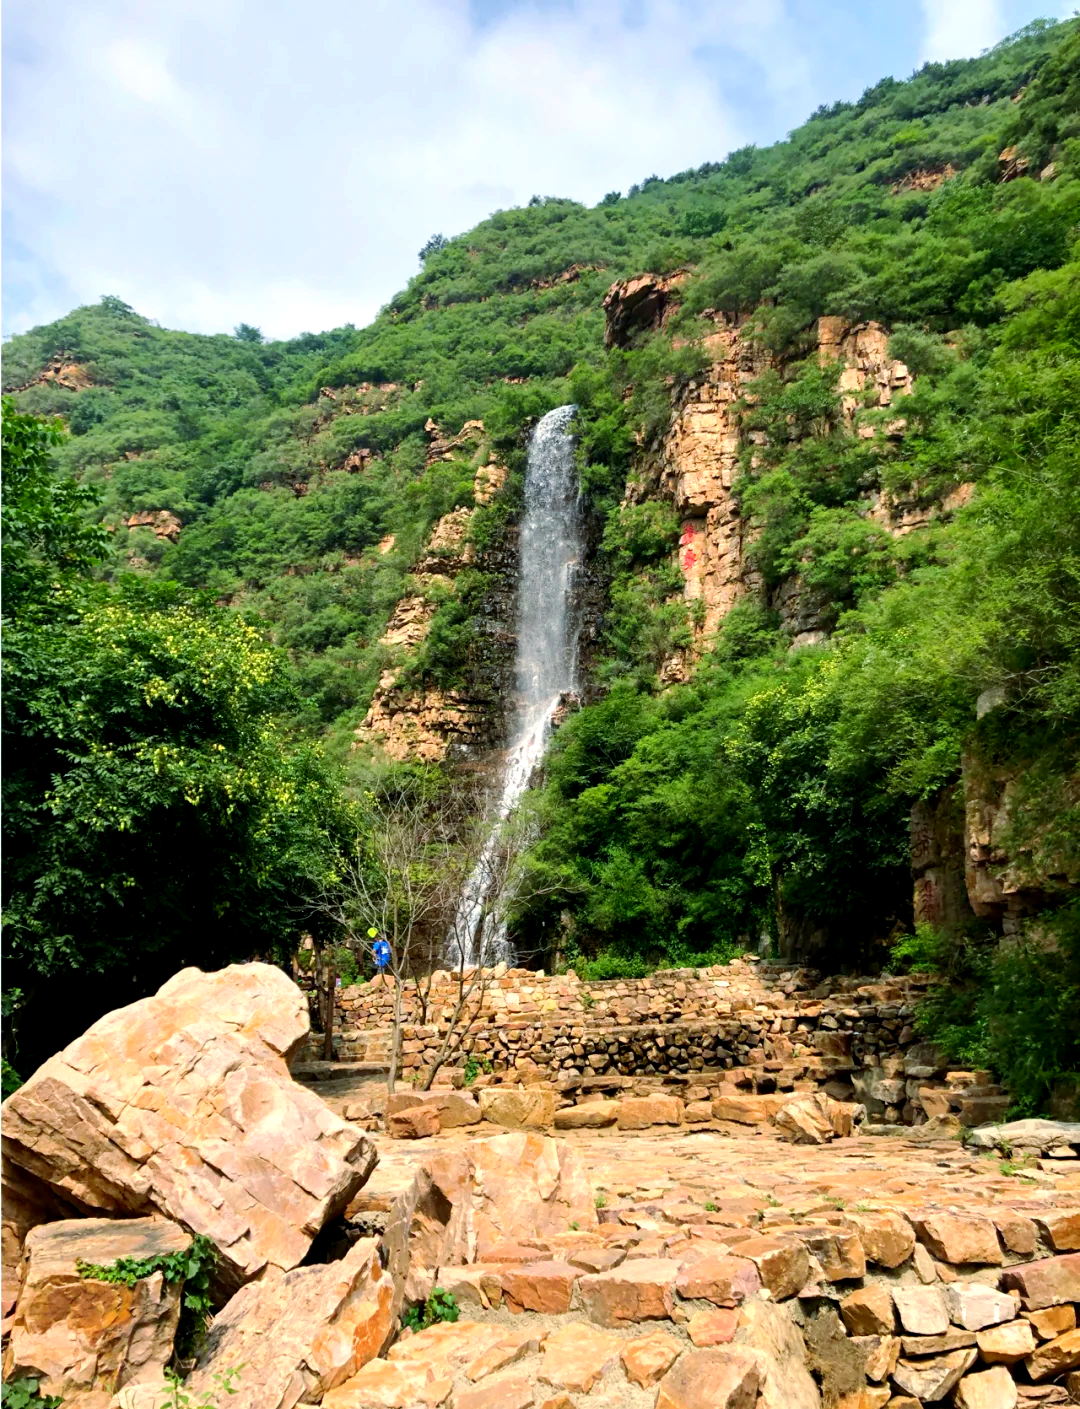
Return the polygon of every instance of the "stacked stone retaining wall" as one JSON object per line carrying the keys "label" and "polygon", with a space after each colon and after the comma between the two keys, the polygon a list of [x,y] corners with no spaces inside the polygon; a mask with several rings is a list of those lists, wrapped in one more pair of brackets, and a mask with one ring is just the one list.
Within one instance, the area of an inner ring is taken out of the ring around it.
{"label": "stacked stone retaining wall", "polygon": [[[498,966],[470,996],[464,1040],[448,1065],[460,1068],[470,1053],[487,1081],[553,1082],[564,1090],[615,1089],[636,1083],[679,1084],[738,1069],[737,1083],[757,1093],[827,1087],[831,1095],[864,1103],[872,1120],[916,1125],[933,1114],[957,1113],[968,1125],[1000,1117],[1008,1103],[986,1073],[948,1077],[942,1059],[915,1033],[915,1012],[928,980],[912,977],[894,979],[824,978],[815,971],[741,959],[703,969],[664,970],[642,979],[583,982],[573,973],[550,975]],[[337,1054],[347,1060],[385,1064],[389,1056],[394,987],[388,978],[379,978],[338,991]],[[436,1059],[458,1000],[458,984],[453,975],[440,973],[404,987],[403,1077],[416,1077]]]}

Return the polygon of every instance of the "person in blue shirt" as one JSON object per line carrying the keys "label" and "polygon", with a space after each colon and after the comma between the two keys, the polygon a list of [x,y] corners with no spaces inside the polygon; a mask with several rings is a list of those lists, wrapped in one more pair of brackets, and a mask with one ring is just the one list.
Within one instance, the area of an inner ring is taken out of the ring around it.
{"label": "person in blue shirt", "polygon": [[386,939],[377,939],[372,946],[372,956],[378,973],[384,973],[390,964],[391,956],[391,949]]}

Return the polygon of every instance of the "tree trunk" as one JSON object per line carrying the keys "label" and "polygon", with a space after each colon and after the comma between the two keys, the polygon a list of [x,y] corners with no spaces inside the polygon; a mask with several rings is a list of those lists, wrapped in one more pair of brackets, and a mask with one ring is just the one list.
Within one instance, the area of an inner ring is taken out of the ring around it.
{"label": "tree trunk", "polygon": [[401,979],[396,973],[394,979],[395,991],[391,1054],[387,1082],[387,1092],[388,1098],[394,1094],[396,1077],[401,1043],[401,1031],[402,1021],[401,1016],[402,990]]}
{"label": "tree trunk", "polygon": [[331,950],[327,949],[323,969],[323,1040],[322,1057],[325,1062],[334,1060],[333,1039],[336,999],[336,973]]}

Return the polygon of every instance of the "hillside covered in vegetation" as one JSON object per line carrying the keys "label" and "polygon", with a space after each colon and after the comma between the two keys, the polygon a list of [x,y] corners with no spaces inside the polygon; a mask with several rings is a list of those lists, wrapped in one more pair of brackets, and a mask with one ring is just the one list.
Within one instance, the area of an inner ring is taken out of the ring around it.
{"label": "hillside covered in vegetation", "polygon": [[[605,197],[594,209],[547,195],[424,248],[419,275],[369,325],[268,344],[253,327],[213,338],[162,330],[112,297],[10,341],[4,355],[12,414],[62,418],[50,473],[82,487],[68,513],[105,529],[66,559],[43,529],[26,540],[64,588],[34,586],[17,621],[8,728],[34,744],[10,771],[8,931],[25,983],[83,963],[103,974],[126,964],[145,926],[172,936],[162,954],[200,959],[183,926],[202,850],[221,846],[238,823],[228,769],[199,771],[217,747],[251,780],[246,758],[259,758],[266,786],[241,829],[244,923],[208,922],[215,956],[252,950],[270,904],[285,949],[304,926],[304,890],[332,864],[348,805],[380,766],[379,749],[356,736],[389,670],[411,692],[475,688],[483,618],[512,548],[528,430],[552,406],[576,403],[581,485],[596,549],[590,569],[600,608],[589,652],[587,704],[564,724],[527,807],[532,836],[511,915],[520,952],[615,974],[706,960],[759,944],[822,966],[938,965],[952,981],[927,1025],[967,1061],[996,1063],[1030,1107],[1080,1069],[1080,821],[1076,751],[1080,687],[1080,27],[1039,22],[977,60],[935,64],[818,112],[783,142]],[[741,587],[712,621],[679,568],[686,509],[665,487],[673,414],[714,377],[716,337],[737,338],[749,372],[729,413],[738,431],[730,502],[743,544]],[[996,899],[921,911],[912,904],[912,817],[945,856],[982,827]],[[823,355],[824,327],[880,327],[905,395],[889,404],[844,383],[844,360]],[[150,708],[147,679],[169,678],[194,772],[165,788],[161,749],[180,746]],[[647,271],[662,294],[655,316],[613,330],[608,290]],[[467,551],[450,577],[431,567],[433,527],[467,508]],[[215,824],[158,827],[183,796],[221,802]],[[172,664],[99,687],[118,659],[101,632],[140,663],[162,649]],[[401,599],[427,601],[420,639],[387,639]],[[142,783],[107,761],[118,736],[146,764]],[[95,702],[97,725],[64,694],[74,673]],[[238,880],[222,871],[206,894],[209,912]],[[497,492],[477,496],[478,472],[498,466]],[[197,669],[198,651],[216,657],[214,679]],[[140,897],[163,865],[171,884]],[[153,815],[154,845],[132,861]]]}

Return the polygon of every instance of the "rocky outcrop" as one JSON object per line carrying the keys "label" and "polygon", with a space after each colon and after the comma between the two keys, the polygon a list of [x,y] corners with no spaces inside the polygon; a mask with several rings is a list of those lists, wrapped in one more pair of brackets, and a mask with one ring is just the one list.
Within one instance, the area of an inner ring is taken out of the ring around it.
{"label": "rocky outcrop", "polygon": [[[469,756],[500,743],[504,728],[504,703],[509,691],[514,639],[508,623],[512,615],[514,555],[504,546],[478,554],[468,538],[475,508],[461,507],[443,516],[435,524],[415,564],[413,580],[418,590],[399,601],[379,642],[390,651],[393,662],[381,675],[364,722],[355,732],[356,746],[377,746],[390,759],[438,762],[449,756]],[[427,636],[440,599],[454,592],[457,575],[467,566],[489,571],[500,585],[487,601],[472,644],[466,684],[459,688],[444,688],[403,678],[403,671]],[[444,437],[433,421],[428,421],[429,461],[457,459],[460,449],[473,447],[483,434],[483,422],[467,422],[457,437]],[[507,472],[491,453],[485,459],[482,448],[474,458],[474,505],[479,508],[492,502],[504,486]]]}
{"label": "rocky outcrop", "polygon": [[935,798],[917,801],[913,806],[910,817],[910,841],[912,874],[914,888],[914,920],[956,933],[973,918],[965,880],[964,809],[960,786],[954,785],[942,790]]}
{"label": "rocky outcrop", "polygon": [[[980,919],[994,920],[1006,935],[1016,933],[1025,917],[1039,912],[1068,889],[1076,886],[1080,879],[1064,854],[1056,865],[1053,860],[1036,865],[1029,854],[1010,846],[1009,832],[1011,817],[1023,779],[1021,769],[989,764],[971,752],[962,759],[962,782],[964,801],[965,880],[970,907]],[[1072,792],[1080,795],[1080,779],[1073,779]]]}
{"label": "rocky outcrop", "polygon": [[[658,476],[655,487],[644,485],[641,492],[660,492],[683,519],[678,555],[686,601],[703,603],[702,636],[711,635],[736,601],[763,589],[747,560],[748,527],[740,516],[734,490],[740,456],[761,434],[743,431],[742,405],[749,384],[778,363],[749,333],[748,320],[714,313],[715,330],[701,341],[713,361],[700,380],[691,381],[674,406],[671,424],[658,453]],[[912,388],[912,377],[905,365],[889,356],[887,331],[875,321],[853,325],[837,317],[822,317],[817,324],[818,355],[823,362],[842,362],[839,385],[843,415],[853,434],[873,429],[857,427],[858,412],[863,406],[888,407]],[[797,583],[780,592],[774,604],[795,635],[815,628],[813,611],[808,614]],[[906,509],[879,498],[873,509],[891,531],[900,531]]]}
{"label": "rocky outcrop", "polygon": [[341,1261],[294,1269],[278,1281],[252,1284],[241,1289],[216,1317],[197,1365],[183,1387],[193,1402],[202,1402],[199,1396],[218,1393],[216,1375],[240,1367],[228,1402],[232,1409],[293,1409],[298,1404],[317,1404],[328,1391],[348,1380],[384,1350],[396,1328],[393,1279],[381,1266],[376,1239],[359,1240]]}
{"label": "rocky outcrop", "polygon": [[470,1143],[467,1148],[430,1158],[421,1166],[410,1189],[400,1197],[392,1210],[384,1239],[385,1262],[394,1277],[399,1297],[420,1300],[441,1269],[487,1263],[497,1256],[500,1249],[567,1232],[572,1228],[589,1229],[598,1226],[592,1190],[580,1158],[565,1142],[523,1131]]}
{"label": "rocky outcrop", "polygon": [[[1066,858],[1041,857],[1037,865],[1029,849],[1018,851],[1009,836],[1012,815],[1023,780],[1021,769],[986,763],[972,751],[962,758],[961,780],[932,799],[916,803],[911,812],[911,843],[915,919],[956,934],[977,919],[991,922],[1006,936],[1017,934],[1026,918],[1045,910],[1080,880]],[[1001,700],[991,700],[986,707],[992,708]]]}
{"label": "rocky outcrop", "polygon": [[309,1033],[308,1007],[303,994],[279,969],[255,962],[205,974],[195,968],[181,971],[152,996],[107,1015],[42,1067],[3,1104],[4,1156],[42,1187],[83,1213],[125,1217],[157,1213],[211,1239],[219,1249],[222,1286],[229,1287],[298,1265],[324,1223],[343,1209],[373,1169],[377,1157],[369,1141],[291,1078],[286,1063]]}
{"label": "rocky outcrop", "polygon": [[160,1271],[135,1282],[134,1286],[85,1278],[79,1274],[78,1262],[107,1267],[121,1258],[150,1259],[185,1251],[192,1240],[178,1225],[158,1219],[83,1219],[53,1222],[34,1229],[26,1239],[25,1275],[4,1360],[4,1379],[39,1379],[42,1391],[71,1403],[75,1396],[98,1391],[107,1397],[127,1385],[158,1382],[172,1354],[181,1301],[181,1283],[165,1281]]}
{"label": "rocky outcrop", "polygon": [[660,327],[668,310],[672,291],[687,278],[686,270],[665,276],[647,273],[617,282],[610,287],[603,302],[606,321],[604,342],[607,347],[627,345],[635,335],[647,329]]}
{"label": "rocky outcrop", "polygon": [[172,542],[178,541],[182,528],[182,524],[179,518],[168,510],[156,510],[140,511],[132,514],[124,521],[126,528],[149,527],[157,538]]}
{"label": "rocky outcrop", "polygon": [[357,733],[357,743],[377,742],[390,760],[403,761],[440,762],[452,751],[469,751],[488,743],[492,727],[492,705],[491,700],[462,691],[431,688],[397,688],[397,672],[388,671],[381,677],[369,712]]}
{"label": "rocky outcrop", "polygon": [[899,194],[910,191],[928,193],[938,189],[944,182],[958,175],[957,169],[949,162],[941,166],[917,168],[907,173],[892,184],[890,188],[892,194]]}
{"label": "rocky outcrop", "polygon": [[15,393],[25,391],[36,385],[53,385],[71,391],[81,391],[95,384],[89,370],[86,365],[67,360],[63,354],[54,358],[36,375],[27,382],[18,386],[4,386],[5,393]]}

